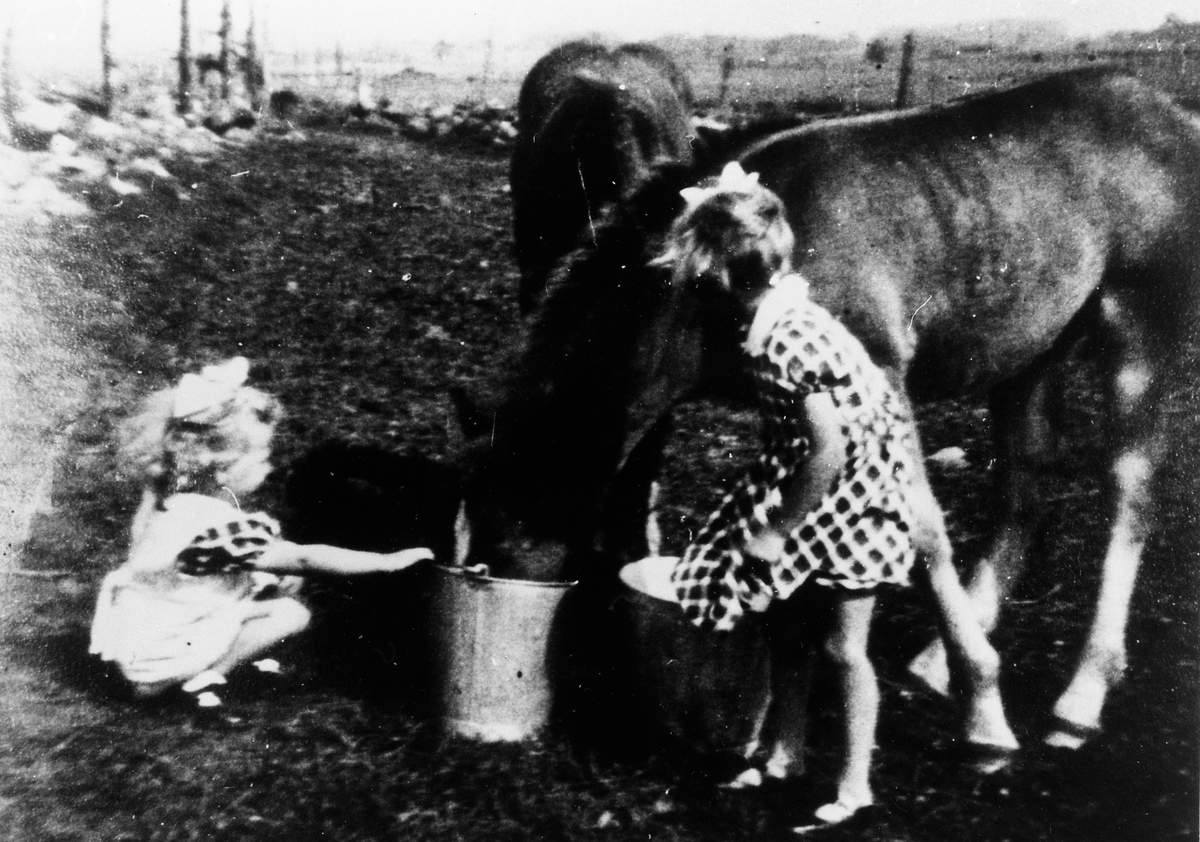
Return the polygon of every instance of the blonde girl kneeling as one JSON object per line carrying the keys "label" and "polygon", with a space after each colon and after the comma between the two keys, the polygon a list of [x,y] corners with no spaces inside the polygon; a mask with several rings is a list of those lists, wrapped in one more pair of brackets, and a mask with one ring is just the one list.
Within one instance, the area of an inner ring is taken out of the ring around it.
{"label": "blonde girl kneeling", "polygon": [[281,641],[306,629],[311,613],[297,597],[301,579],[287,574],[329,573],[339,575],[400,571],[433,555],[423,547],[383,555],[319,545],[299,545],[281,539],[278,523],[266,513],[243,513],[238,501],[259,487],[270,471],[271,439],[281,410],[272,396],[246,385],[250,363],[240,357],[183,377],[177,386],[150,395],[139,414],[126,425],[121,453],[129,469],[143,479],[143,495],[132,525],[127,561],[103,580],[93,621],[90,651],[117,666],[137,698],[150,698],[179,687],[203,707],[220,706],[216,689],[235,666],[254,660]]}

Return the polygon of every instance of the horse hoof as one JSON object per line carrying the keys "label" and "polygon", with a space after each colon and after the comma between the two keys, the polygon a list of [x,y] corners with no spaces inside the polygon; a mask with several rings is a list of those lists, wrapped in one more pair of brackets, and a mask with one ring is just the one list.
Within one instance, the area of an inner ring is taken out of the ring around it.
{"label": "horse hoof", "polygon": [[1101,730],[1099,726],[1085,725],[1068,720],[1058,716],[1053,716],[1051,728],[1044,739],[1045,744],[1053,748],[1059,748],[1073,751],[1077,750],[1090,740],[1098,736]]}

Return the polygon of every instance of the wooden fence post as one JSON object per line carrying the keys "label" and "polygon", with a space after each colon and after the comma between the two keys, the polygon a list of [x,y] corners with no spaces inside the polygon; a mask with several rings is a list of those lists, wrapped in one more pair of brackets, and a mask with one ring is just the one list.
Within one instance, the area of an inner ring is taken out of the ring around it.
{"label": "wooden fence post", "polygon": [[909,93],[914,47],[914,36],[910,30],[905,36],[903,41],[898,83],[895,104],[897,109],[906,107],[909,101]]}
{"label": "wooden fence post", "polygon": [[182,115],[190,113],[191,109],[191,68],[190,43],[189,0],[181,0],[181,16],[180,45],[178,57],[178,73],[177,112]]}
{"label": "wooden fence post", "polygon": [[479,92],[477,97],[480,104],[487,103],[487,91],[490,78],[494,54],[494,36],[491,30],[485,43],[485,48],[484,61],[481,74]]}
{"label": "wooden fence post", "polygon": [[720,67],[720,75],[719,104],[725,106],[729,90],[729,83],[735,66],[735,62],[733,54],[735,45],[731,42],[725,45]]}

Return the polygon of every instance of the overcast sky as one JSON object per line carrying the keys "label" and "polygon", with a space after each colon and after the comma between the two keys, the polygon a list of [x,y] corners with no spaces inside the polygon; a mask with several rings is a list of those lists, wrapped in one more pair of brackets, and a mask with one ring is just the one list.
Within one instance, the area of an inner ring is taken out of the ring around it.
{"label": "overcast sky", "polygon": [[[270,45],[281,50],[342,46],[351,49],[416,39],[460,41],[493,37],[499,44],[533,37],[602,32],[624,39],[652,38],[664,34],[774,35],[810,33],[833,37],[852,32],[864,37],[903,27],[982,22],[993,18],[1060,20],[1072,35],[1096,34],[1119,29],[1151,29],[1161,24],[1169,12],[1191,21],[1200,19],[1199,0],[232,0],[236,30],[243,31],[251,4],[260,22],[265,20]],[[35,53],[44,58],[79,59],[96,52],[100,0],[0,0],[0,21],[16,24],[17,53]],[[172,49],[178,40],[179,0],[110,0],[114,50]],[[215,30],[219,18],[220,0],[191,0],[193,31]]]}

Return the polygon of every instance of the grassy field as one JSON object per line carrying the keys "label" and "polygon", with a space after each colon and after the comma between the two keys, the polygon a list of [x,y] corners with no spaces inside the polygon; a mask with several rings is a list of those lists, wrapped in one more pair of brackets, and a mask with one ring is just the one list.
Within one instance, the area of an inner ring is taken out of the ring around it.
{"label": "grassy field", "polygon": [[[935,50],[916,49],[906,102],[910,105],[932,104],[961,96],[1008,87],[1046,73],[1104,63],[1122,67],[1171,94],[1200,104],[1200,81],[1186,58],[1172,54],[1111,54],[1070,51],[1041,53]],[[864,60],[861,50],[777,61],[748,61],[738,67],[730,77],[729,100],[736,107],[746,108],[765,101],[806,110],[814,104],[838,103],[846,111],[870,111],[893,106],[898,90],[899,60],[895,52],[885,64],[872,64]],[[700,100],[714,100],[721,87],[718,61],[688,63]]]}
{"label": "grassy field", "polygon": [[[861,44],[810,52],[798,51],[766,54],[754,44],[733,53],[734,64],[721,102],[723,52],[713,44],[667,43],[666,47],[690,76],[700,108],[711,111],[760,109],[764,103],[791,110],[871,111],[892,106],[897,98],[900,51],[894,46],[883,63],[867,62]],[[936,103],[967,94],[1006,87],[1048,72],[1105,63],[1125,68],[1144,80],[1188,102],[1200,104],[1200,54],[1167,48],[1160,51],[1090,51],[1081,49],[1052,51],[958,50],[945,44],[927,45],[917,42],[908,92],[909,105]],[[479,47],[475,56],[439,73],[417,71],[402,61],[380,59],[359,68],[375,97],[386,99],[392,108],[403,111],[474,101],[514,106],[520,82],[539,54],[521,51],[499,66],[490,66]],[[281,60],[274,84],[322,101],[352,103],[358,94],[357,71],[348,67],[339,75],[333,67]]]}
{"label": "grassy field", "polygon": [[[723,39],[666,39],[661,43],[689,74],[699,106],[706,112],[745,112],[770,107],[791,111],[870,111],[892,106],[898,93],[899,44],[891,44],[882,63],[866,61],[864,44],[814,41],[808,48],[770,49],[770,42],[734,42],[733,65],[722,103]],[[523,76],[552,43],[490,48],[485,42],[455,46],[444,61],[435,59],[419,48],[345,56],[336,62],[331,55],[277,54],[270,59],[272,89],[287,89],[311,101],[345,108],[358,101],[360,80],[365,81],[370,100],[402,113],[413,113],[450,105],[484,103],[513,108]],[[1163,44],[1160,49],[1058,47],[1044,50],[970,47],[961,49],[946,41],[917,38],[908,93],[909,105],[929,104],[1012,84],[1053,71],[1102,63],[1120,66],[1186,102],[1200,106],[1200,47]],[[122,71],[124,104],[136,108],[148,88],[174,84],[174,70],[169,55],[151,61],[131,59]],[[83,87],[96,87],[99,80],[80,77],[73,81]],[[217,88],[216,76],[209,75],[209,86]]]}

